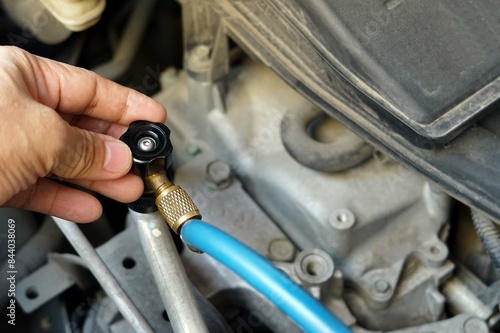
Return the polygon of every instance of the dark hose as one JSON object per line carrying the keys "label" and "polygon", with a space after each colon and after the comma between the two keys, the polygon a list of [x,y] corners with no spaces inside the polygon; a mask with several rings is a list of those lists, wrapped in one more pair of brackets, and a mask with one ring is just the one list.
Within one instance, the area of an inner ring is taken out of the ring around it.
{"label": "dark hose", "polygon": [[112,59],[108,62],[91,69],[91,70],[100,75],[111,80],[117,80],[123,75],[133,62],[135,54],[139,48],[143,36],[146,30],[149,19],[154,12],[154,7],[156,0],[141,1],[137,1],[135,6],[125,28],[119,43]]}
{"label": "dark hose", "polygon": [[281,138],[286,149],[291,156],[299,163],[312,169],[325,172],[339,172],[354,167],[372,156],[373,152],[373,147],[351,131],[342,131],[336,139],[330,143],[319,142],[313,139],[308,133],[308,128],[312,121],[319,117],[324,113],[319,109],[314,108],[309,110],[290,110],[285,114],[281,123]]}
{"label": "dark hose", "polygon": [[473,224],[477,232],[486,251],[490,257],[497,269],[500,269],[500,236],[498,231],[494,223],[490,220],[477,211],[471,209]]}

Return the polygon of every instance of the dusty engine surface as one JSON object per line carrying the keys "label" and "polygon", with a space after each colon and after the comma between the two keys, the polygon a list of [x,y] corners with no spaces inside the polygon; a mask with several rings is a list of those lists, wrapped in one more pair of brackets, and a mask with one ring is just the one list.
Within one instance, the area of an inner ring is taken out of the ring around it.
{"label": "dusty engine surface", "polygon": [[[375,146],[329,115],[303,94],[305,83],[286,81],[270,68],[265,56],[248,49],[243,41],[231,39],[230,24],[219,23],[226,12],[209,1],[181,1],[183,24],[177,5],[149,1],[127,1],[122,7],[110,0],[98,24],[86,32],[76,33],[54,24],[57,34],[39,30],[42,42],[33,37],[20,47],[45,52],[50,35],[61,46],[50,46],[49,56],[85,67],[151,95],[166,107],[173,149],[174,181],[189,193],[206,221],[234,236],[265,257],[323,304],[354,332],[430,333],[447,332],[477,333],[500,332],[500,274],[474,230],[469,208],[451,197],[435,179],[431,180],[395,161],[379,145]],[[18,257],[25,259],[24,277],[17,283],[19,303],[24,311],[18,332],[78,332],[89,333],[134,332],[117,307],[89,272],[88,267],[66,242],[50,217],[33,215],[27,212],[0,209],[0,221],[12,218],[26,223],[24,247]],[[181,259],[210,332],[301,332],[300,328],[251,285],[210,256],[192,251],[174,236]],[[103,200],[106,212],[97,223],[82,228],[104,262],[154,332],[174,332],[139,238],[133,216],[124,205]],[[175,55],[165,61],[162,37]],[[103,64],[102,51],[107,49],[109,61]],[[184,48],[178,42],[184,33]]]}

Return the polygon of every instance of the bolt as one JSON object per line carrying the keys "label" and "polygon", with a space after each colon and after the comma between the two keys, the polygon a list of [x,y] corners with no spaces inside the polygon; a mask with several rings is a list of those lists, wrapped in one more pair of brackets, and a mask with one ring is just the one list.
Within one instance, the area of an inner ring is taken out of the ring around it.
{"label": "bolt", "polygon": [[477,318],[471,318],[464,323],[464,328],[463,326],[464,333],[488,333],[489,329],[486,323],[483,321]]}
{"label": "bolt", "polygon": [[332,288],[331,291],[332,295],[334,298],[338,298],[342,297],[342,293],[344,288],[344,279],[343,274],[340,270],[336,269],[333,274]]}
{"label": "bolt", "polygon": [[213,161],[207,165],[206,172],[206,179],[208,183],[209,187],[216,189],[221,189],[225,188],[229,186],[231,182],[231,170],[229,165],[221,161]]}
{"label": "bolt", "polygon": [[377,294],[384,295],[388,293],[390,291],[391,287],[390,283],[387,280],[383,279],[379,279],[377,280],[376,280],[374,285],[375,289],[375,291]]}
{"label": "bolt", "polygon": [[293,244],[287,239],[283,238],[278,238],[280,239],[275,239],[270,242],[268,250],[268,255],[269,259],[276,261],[290,262],[294,259],[295,253],[295,248]]}
{"label": "bolt", "polygon": [[33,17],[33,22],[36,26],[37,27],[41,27],[46,24],[48,20],[47,15],[44,11],[38,11],[40,12],[36,12]]}
{"label": "bolt", "polygon": [[193,58],[201,62],[207,61],[209,59],[210,49],[208,46],[204,45],[197,45],[192,51]]}
{"label": "bolt", "polygon": [[339,208],[341,209],[336,209],[330,214],[329,219],[330,224],[336,229],[341,230],[345,230],[350,228],[354,225],[355,221],[355,217],[352,211],[346,208]]}
{"label": "bolt", "polygon": [[153,138],[149,137],[144,137],[140,139],[139,140],[137,144],[137,145],[140,150],[148,152],[154,150],[156,147],[156,142]]}
{"label": "bolt", "polygon": [[434,245],[430,247],[429,250],[432,255],[439,255],[440,253],[439,247],[435,245]]}

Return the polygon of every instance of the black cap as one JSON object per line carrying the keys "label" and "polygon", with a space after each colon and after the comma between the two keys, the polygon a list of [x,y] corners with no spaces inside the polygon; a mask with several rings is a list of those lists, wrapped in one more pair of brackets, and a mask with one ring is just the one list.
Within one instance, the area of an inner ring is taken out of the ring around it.
{"label": "black cap", "polygon": [[[123,142],[127,144],[131,150],[133,157],[133,172],[144,179],[150,175],[160,172],[166,172],[168,176],[172,174],[170,167],[172,163],[172,155],[173,147],[169,137],[171,132],[168,127],[162,123],[157,123],[145,121],[138,121],[131,123],[128,129],[120,138]],[[150,193],[144,193],[142,197],[128,206],[133,210],[144,213],[158,210],[156,209],[154,194]]]}

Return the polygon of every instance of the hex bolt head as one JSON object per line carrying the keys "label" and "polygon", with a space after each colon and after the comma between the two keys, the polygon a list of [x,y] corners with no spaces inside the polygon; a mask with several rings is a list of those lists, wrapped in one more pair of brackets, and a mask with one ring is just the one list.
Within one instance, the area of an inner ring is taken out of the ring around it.
{"label": "hex bolt head", "polygon": [[296,250],[294,246],[288,239],[284,238],[279,238],[271,241],[268,248],[268,256],[270,260],[286,262],[289,262],[293,260],[295,256]]}
{"label": "hex bolt head", "polygon": [[377,279],[374,284],[374,289],[376,294],[381,295],[386,295],[391,290],[391,286],[389,282],[387,280],[383,279]]}
{"label": "hex bolt head", "polygon": [[216,160],[216,161],[211,162],[207,165],[206,170],[206,178],[208,186],[215,189],[222,189],[228,187],[231,183],[231,169],[229,165],[221,161]]}
{"label": "hex bolt head", "polygon": [[186,67],[189,71],[193,71],[195,73],[202,72],[208,70],[210,63],[210,47],[204,44],[200,44],[195,47],[188,52],[186,58],[187,64],[186,62]]}
{"label": "hex bolt head", "polygon": [[198,45],[191,51],[194,58],[199,61],[206,61],[209,59],[210,51],[210,47],[206,45]]}

